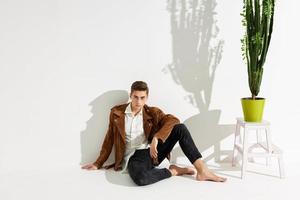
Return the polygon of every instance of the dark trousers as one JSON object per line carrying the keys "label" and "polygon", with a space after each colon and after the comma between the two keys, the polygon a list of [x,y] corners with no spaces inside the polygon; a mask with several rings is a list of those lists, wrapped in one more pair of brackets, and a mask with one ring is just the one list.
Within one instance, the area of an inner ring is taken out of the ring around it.
{"label": "dark trousers", "polygon": [[[150,148],[146,149],[136,150],[134,154],[130,158],[128,164],[128,171],[130,176],[135,183],[140,186],[144,185],[148,185],[172,176],[170,172],[167,168],[158,169],[160,168],[155,168],[155,164],[154,164],[150,154]],[[164,143],[159,142],[157,147],[158,155],[158,165],[162,162],[172,150],[176,143],[179,142],[179,144],[184,153],[192,164],[199,158],[203,157],[198,150],[187,128],[184,124],[176,124],[173,129],[171,133]]]}

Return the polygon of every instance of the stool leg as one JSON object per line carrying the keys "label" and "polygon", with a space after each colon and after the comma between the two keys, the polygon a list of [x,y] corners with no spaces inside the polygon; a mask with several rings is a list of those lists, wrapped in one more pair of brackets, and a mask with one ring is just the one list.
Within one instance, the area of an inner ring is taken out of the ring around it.
{"label": "stool leg", "polygon": [[278,162],[279,168],[280,178],[284,178],[285,177],[284,166],[283,161],[283,157],[281,153],[278,157]]}
{"label": "stool leg", "polygon": [[237,122],[236,126],[235,135],[233,148],[232,159],[232,166],[235,166],[236,162],[235,159],[237,155],[236,144],[237,146],[237,140],[238,136],[240,139],[240,126],[238,122]]}
{"label": "stool leg", "polygon": [[[256,132],[256,134],[257,144],[262,145],[262,140],[263,142],[262,138],[262,136],[261,133],[262,135],[261,129],[257,129]],[[268,166],[270,162],[269,161],[267,156],[266,161],[266,166]]]}
{"label": "stool leg", "polygon": [[238,132],[238,143],[241,144],[242,144],[242,140],[240,130],[241,125],[239,123]]}
{"label": "stool leg", "polygon": [[[256,129],[256,142],[257,144],[261,144],[262,143],[262,139],[260,129]],[[249,159],[249,163],[250,162],[254,163],[254,157],[250,157]],[[252,151],[252,149],[250,150],[250,149],[249,147],[249,151],[251,151]]]}
{"label": "stool leg", "polygon": [[256,136],[257,142],[259,145],[262,141],[262,139],[261,134],[259,129],[257,130],[256,131]]}
{"label": "stool leg", "polygon": [[267,126],[265,130],[266,134],[266,140],[268,152],[269,156],[267,156],[266,161],[266,165],[269,166],[271,165],[271,154],[273,153],[272,142],[270,128],[268,125],[268,128]]}
{"label": "stool leg", "polygon": [[242,157],[243,155],[242,163],[241,178],[243,178],[245,174],[247,166],[248,158],[248,131],[249,131],[247,127],[245,127],[244,130],[243,145],[243,153]]}

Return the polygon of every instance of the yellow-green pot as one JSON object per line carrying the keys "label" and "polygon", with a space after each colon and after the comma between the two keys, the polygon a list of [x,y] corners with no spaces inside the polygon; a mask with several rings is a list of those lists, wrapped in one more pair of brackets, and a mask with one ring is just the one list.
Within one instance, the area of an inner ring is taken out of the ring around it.
{"label": "yellow-green pot", "polygon": [[254,101],[252,98],[242,98],[241,100],[244,116],[244,120],[248,122],[261,122],[263,117],[263,113],[264,109],[265,100],[266,99],[257,97]]}

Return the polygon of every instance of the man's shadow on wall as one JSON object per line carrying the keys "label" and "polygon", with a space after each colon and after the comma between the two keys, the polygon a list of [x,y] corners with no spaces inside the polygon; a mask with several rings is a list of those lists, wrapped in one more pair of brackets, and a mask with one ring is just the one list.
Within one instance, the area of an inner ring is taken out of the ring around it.
{"label": "man's shadow on wall", "polygon": [[[230,151],[221,151],[221,141],[228,137],[234,132],[234,124],[219,124],[219,120],[221,115],[221,110],[217,109],[213,110],[209,108],[211,101],[213,85],[216,70],[222,58],[222,53],[224,42],[218,38],[219,31],[215,17],[216,13],[215,9],[216,5],[216,0],[168,0],[168,9],[170,13],[170,17],[172,41],[172,52],[173,58],[172,62],[163,69],[164,73],[169,73],[177,84],[182,86],[185,91],[189,94],[185,99],[198,110],[199,114],[193,116],[184,121],[189,129],[198,149],[202,152],[212,148],[213,152],[204,158],[205,162],[212,159],[219,163],[221,155],[225,154],[227,160],[222,160],[226,162],[230,160]],[[179,147],[172,150],[172,161],[176,162],[178,158],[185,156]]]}
{"label": "man's shadow on wall", "polygon": [[[124,90],[115,90],[106,92],[95,99],[88,104],[91,106],[91,111],[92,115],[90,119],[86,123],[86,129],[82,131],[80,135],[81,149],[81,164],[90,163],[95,161],[99,155],[100,150],[106,134],[108,128],[109,118],[110,109],[114,106],[120,104],[128,102],[129,98],[128,92]],[[114,146],[113,150],[106,163],[110,163],[114,161],[113,159],[114,151]]]}
{"label": "man's shadow on wall", "polygon": [[[128,91],[122,90],[112,90],[104,93],[89,103],[89,106],[91,106],[91,111],[92,115],[90,119],[86,123],[86,128],[80,133],[81,153],[81,159],[80,164],[93,163],[98,157],[108,128],[109,118],[110,109],[114,106],[120,104],[127,103],[129,99]],[[127,174],[115,173],[114,169],[105,170],[105,176],[108,181],[114,184],[126,186],[135,186],[133,182]],[[115,148],[114,145],[112,151],[108,159],[103,165],[114,163]]]}

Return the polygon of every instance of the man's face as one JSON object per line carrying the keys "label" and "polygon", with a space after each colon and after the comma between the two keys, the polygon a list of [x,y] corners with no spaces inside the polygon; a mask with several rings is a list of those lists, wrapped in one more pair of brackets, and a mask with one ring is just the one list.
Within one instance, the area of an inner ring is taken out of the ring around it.
{"label": "man's face", "polygon": [[145,104],[147,100],[148,96],[146,92],[147,91],[133,91],[130,96],[132,105],[132,107],[134,110],[138,109],[138,110],[142,108]]}

